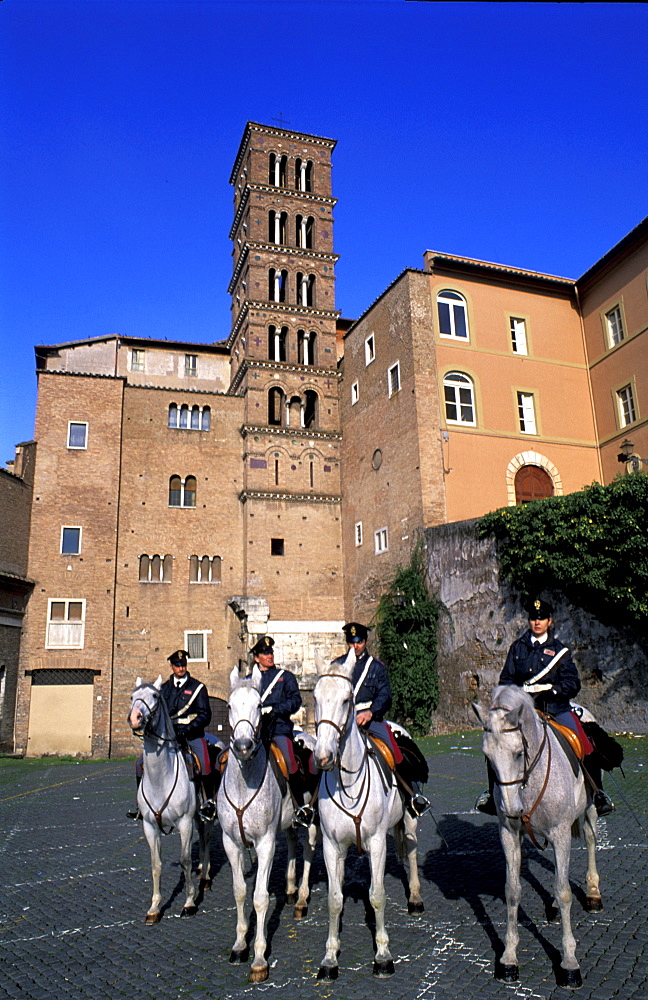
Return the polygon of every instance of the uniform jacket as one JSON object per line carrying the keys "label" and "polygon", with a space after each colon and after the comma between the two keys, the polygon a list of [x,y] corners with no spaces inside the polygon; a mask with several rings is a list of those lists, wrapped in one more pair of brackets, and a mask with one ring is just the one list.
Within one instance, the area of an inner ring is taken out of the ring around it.
{"label": "uniform jacket", "polygon": [[[392,695],[386,667],[380,660],[373,658],[367,674],[359,690],[355,696],[356,712],[371,709],[374,721],[382,721],[386,712],[390,709],[392,701]],[[366,649],[356,661],[352,677],[352,682],[355,689],[359,680],[365,669],[367,661],[370,655]],[[340,657],[333,662],[341,665],[346,657]]]}
{"label": "uniform jacket", "polygon": [[[499,684],[523,686],[544,669],[565,646],[557,637],[549,637],[544,644],[533,644],[531,631],[529,630],[511,645],[505,664],[499,679]],[[576,696],[581,686],[578,672],[568,651],[557,663],[555,667],[538,680],[538,684],[550,684],[552,689],[531,694],[537,708],[553,716],[570,711],[570,700]]]}
{"label": "uniform jacket", "polygon": [[[302,702],[297,680],[289,670],[285,670],[263,702],[263,708],[271,706],[273,712],[262,714],[263,736],[270,739],[276,736],[287,736],[293,739],[293,724],[290,718],[301,706]],[[262,699],[266,691],[279,673],[281,668],[273,667],[266,670],[260,670],[261,676],[260,692]]]}
{"label": "uniform jacket", "polygon": [[[161,692],[173,721],[176,736],[188,739],[195,739],[204,736],[204,730],[211,720],[211,711],[207,689],[202,685],[196,697],[191,701],[193,695],[200,683],[187,672],[185,682],[181,688],[175,687],[175,678],[171,677],[161,686]],[[182,719],[189,720],[183,723]]]}

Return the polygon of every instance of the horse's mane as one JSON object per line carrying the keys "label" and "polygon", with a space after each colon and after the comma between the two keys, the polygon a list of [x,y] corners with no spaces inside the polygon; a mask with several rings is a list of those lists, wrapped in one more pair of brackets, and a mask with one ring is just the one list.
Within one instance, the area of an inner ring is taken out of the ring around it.
{"label": "horse's mane", "polygon": [[494,689],[491,702],[490,710],[503,710],[508,713],[518,711],[521,718],[532,724],[539,723],[533,698],[520,687],[513,685],[499,685]]}

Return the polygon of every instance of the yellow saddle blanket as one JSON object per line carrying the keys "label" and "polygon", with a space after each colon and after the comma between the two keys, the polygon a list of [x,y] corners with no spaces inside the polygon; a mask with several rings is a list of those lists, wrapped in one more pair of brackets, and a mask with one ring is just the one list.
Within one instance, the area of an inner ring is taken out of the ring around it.
{"label": "yellow saddle blanket", "polygon": [[370,737],[371,741],[382,756],[389,768],[392,772],[396,770],[396,762],[392,748],[384,741],[372,734]]}
{"label": "yellow saddle blanket", "polygon": [[552,727],[564,737],[580,762],[584,760],[585,754],[581,741],[576,733],[569,727],[556,722],[552,717],[545,716]]}

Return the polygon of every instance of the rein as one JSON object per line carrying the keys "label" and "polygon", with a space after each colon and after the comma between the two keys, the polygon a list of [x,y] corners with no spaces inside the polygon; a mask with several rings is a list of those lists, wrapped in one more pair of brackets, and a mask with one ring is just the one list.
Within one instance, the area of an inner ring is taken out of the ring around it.
{"label": "rein", "polygon": [[[160,715],[160,702],[159,697],[154,711],[149,713],[143,732],[134,734],[143,740],[147,736],[155,738],[162,744],[172,744],[175,750],[174,761],[174,779],[172,787],[160,809],[156,810],[147,798],[143,782],[141,787],[141,791],[144,801],[153,814],[160,832],[166,836],[172,832],[174,826],[170,826],[168,830],[163,829],[162,815],[170,801],[177,784],[179,776],[179,760],[181,753],[176,737],[170,738],[164,736],[156,731],[153,723]],[[142,698],[133,699],[133,708],[137,701],[150,708]]]}
{"label": "rein", "polygon": [[227,790],[226,776],[229,765],[229,758],[226,766],[222,785],[224,794],[228,802],[235,812],[237,816],[242,843],[247,849],[251,846],[246,837],[243,825],[243,815],[259,793],[264,784],[268,767],[270,751],[266,751],[266,756],[263,773],[258,786],[246,804],[240,807],[235,804],[230,797]]}
{"label": "rein", "polygon": [[[496,776],[495,781],[500,787],[520,784],[522,788],[526,788],[530,776],[539,762],[546,743],[547,747],[547,765],[544,780],[540,792],[530,810],[523,814],[521,818],[526,832],[536,847],[542,851],[546,848],[548,841],[541,845],[536,838],[531,826],[531,817],[542,800],[548,784],[551,765],[551,742],[548,738],[548,725],[546,720],[542,718],[543,734],[539,749],[529,765],[529,751],[528,742],[520,724],[509,729],[501,730],[501,733],[519,732],[522,740],[524,752],[524,767],[522,777],[509,781],[501,781]],[[491,710],[499,710],[509,711],[501,706],[493,706]],[[504,814],[509,819],[517,819],[515,817]]]}

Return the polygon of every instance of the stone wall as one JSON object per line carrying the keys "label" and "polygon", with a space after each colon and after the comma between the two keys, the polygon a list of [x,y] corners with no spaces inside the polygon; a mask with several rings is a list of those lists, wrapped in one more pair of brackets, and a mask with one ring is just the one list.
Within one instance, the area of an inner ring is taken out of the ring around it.
{"label": "stone wall", "polygon": [[[425,534],[428,549],[428,564],[431,592],[439,598],[443,606],[439,621],[438,665],[440,686],[440,701],[432,720],[432,730],[436,732],[475,726],[470,701],[488,702],[511,643],[526,627],[526,618],[519,596],[499,574],[494,541],[478,539],[475,521],[461,521],[430,528]],[[648,643],[628,630],[619,630],[602,625],[597,619],[569,603],[560,593],[542,593],[553,605],[556,634],[571,648],[583,685],[578,700],[592,711],[602,725],[612,731],[648,732]]]}

